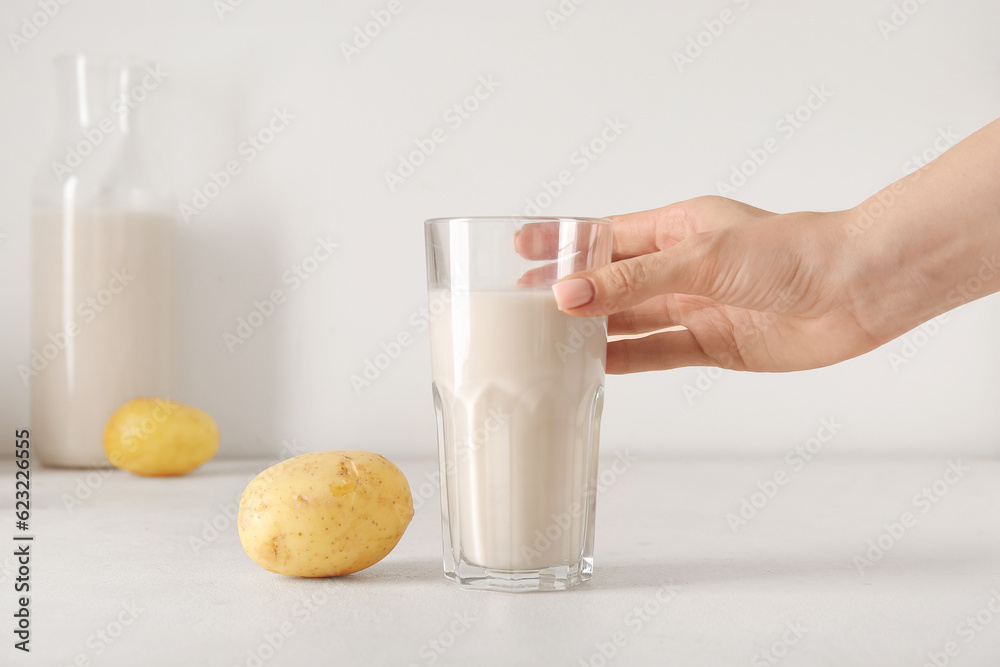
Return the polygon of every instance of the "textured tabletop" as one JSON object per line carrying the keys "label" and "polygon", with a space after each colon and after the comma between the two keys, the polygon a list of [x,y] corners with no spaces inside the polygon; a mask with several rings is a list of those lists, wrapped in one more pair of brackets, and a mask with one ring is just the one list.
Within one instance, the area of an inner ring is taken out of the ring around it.
{"label": "textured tabletop", "polygon": [[[523,594],[465,591],[442,577],[439,512],[433,461],[398,461],[413,487],[417,512],[400,544],[384,561],[361,573],[338,579],[305,580],[271,574],[254,565],[239,546],[234,516],[242,488],[268,461],[217,461],[182,479],[143,479],[124,472],[33,470],[30,558],[30,655],[13,648],[17,638],[6,629],[0,664],[259,667],[265,665],[789,665],[946,665],[994,667],[1000,663],[1000,461],[978,459],[653,460],[609,448],[603,461],[598,513],[595,575],[591,581],[568,592]],[[0,607],[9,627],[17,606],[18,563],[11,545],[0,559]],[[14,546],[13,463],[5,460],[0,468],[5,485],[0,539]]]}

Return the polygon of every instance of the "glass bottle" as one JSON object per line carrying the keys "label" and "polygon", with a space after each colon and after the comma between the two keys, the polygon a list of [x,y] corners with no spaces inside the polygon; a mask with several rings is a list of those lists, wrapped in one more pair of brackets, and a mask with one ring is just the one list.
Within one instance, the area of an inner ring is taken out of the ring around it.
{"label": "glass bottle", "polygon": [[143,107],[165,76],[154,65],[128,58],[75,54],[56,58],[58,131],[52,152],[38,172],[33,189],[32,250],[32,344],[30,367],[32,437],[39,458],[46,465],[69,467],[99,467],[109,465],[103,450],[103,429],[110,415],[129,399],[142,396],[169,398],[174,394],[176,369],[174,252],[177,221],[173,199],[152,164],[142,134]]}

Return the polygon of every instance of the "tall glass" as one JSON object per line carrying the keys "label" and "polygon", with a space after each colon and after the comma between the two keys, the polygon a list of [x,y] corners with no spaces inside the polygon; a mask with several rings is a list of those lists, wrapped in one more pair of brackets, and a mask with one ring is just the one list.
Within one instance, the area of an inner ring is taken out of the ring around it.
{"label": "tall glass", "polygon": [[575,318],[557,309],[550,286],[565,276],[611,262],[611,221],[594,218],[545,218],[497,217],[435,219],[425,222],[432,353],[433,399],[436,412],[442,485],[444,568],[447,577],[466,587],[510,591],[561,590],[589,579],[592,574],[599,430],[603,401],[607,330],[605,318]]}

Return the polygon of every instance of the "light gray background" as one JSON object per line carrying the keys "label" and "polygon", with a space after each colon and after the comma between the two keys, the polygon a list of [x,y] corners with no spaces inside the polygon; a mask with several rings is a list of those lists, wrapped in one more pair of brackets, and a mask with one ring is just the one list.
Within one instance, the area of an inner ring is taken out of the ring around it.
{"label": "light gray background", "polygon": [[[27,424],[27,392],[15,370],[28,360],[28,259],[30,182],[55,130],[53,56],[74,50],[123,51],[159,60],[170,76],[147,102],[161,129],[157,151],[182,202],[237,152],[238,143],[265,126],[274,108],[286,108],[296,119],[207,209],[181,228],[181,400],[206,408],[221,424],[223,457],[260,456],[319,449],[363,448],[398,457],[433,454],[428,338],[411,320],[425,303],[422,219],[436,216],[520,213],[562,169],[572,170],[573,182],[543,213],[596,216],[645,209],[709,192],[768,137],[779,137],[780,148],[734,197],[776,211],[847,208],[904,174],[909,157],[931,149],[940,131],[967,135],[996,117],[1000,106],[1000,5],[982,0],[902,3],[915,14],[886,38],[879,28],[902,4],[867,0],[826,3],[779,1],[585,2],[554,28],[547,16],[560,2],[401,1],[402,11],[349,63],[340,48],[388,2],[244,1],[222,15],[211,0],[73,0],[16,53],[7,36],[39,9],[33,0],[5,0],[0,9],[0,291],[5,317],[0,333],[0,434]],[[608,379],[604,444],[648,454],[779,454],[815,435],[825,417],[843,425],[825,451],[996,453],[1000,428],[1000,354],[996,345],[1000,303],[995,296],[960,309],[933,334],[899,339],[859,359],[818,371],[779,375],[724,373],[708,385],[702,368]],[[243,345],[230,354],[222,335],[274,288],[283,288],[289,300]],[[436,127],[446,127],[447,140],[393,193],[383,175]],[[298,291],[290,291],[281,274],[312,251],[316,237],[328,235],[341,246]],[[349,379],[403,331],[415,341],[359,395]],[[615,143],[582,173],[571,160],[577,148],[598,135],[608,118],[627,125]],[[693,63],[679,71],[674,57],[726,8],[736,16]],[[787,139],[775,124],[807,100],[811,87],[825,87],[833,96]],[[457,130],[442,115],[475,90],[481,76],[501,84]],[[888,354],[902,352],[907,341],[920,348],[911,362],[894,369]],[[701,378],[706,391],[689,402],[683,391]]]}

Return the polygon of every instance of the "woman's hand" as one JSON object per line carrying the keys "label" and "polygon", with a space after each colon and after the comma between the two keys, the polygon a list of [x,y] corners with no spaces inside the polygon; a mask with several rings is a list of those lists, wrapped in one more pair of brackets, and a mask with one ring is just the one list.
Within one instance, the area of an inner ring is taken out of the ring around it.
{"label": "woman's hand", "polygon": [[[561,310],[578,317],[609,316],[610,335],[643,335],[608,344],[607,372],[624,373],[698,365],[753,371],[788,371],[820,367],[858,356],[957,306],[1000,290],[1000,120],[995,120],[919,170],[897,181],[850,210],[827,213],[804,212],[776,214],[720,197],[702,197],[654,210],[613,217],[613,262],[607,266],[575,273],[552,286]],[[552,258],[560,251],[550,225],[526,225],[514,241],[519,253],[530,259]],[[525,274],[528,284],[554,279],[552,265]]]}
{"label": "woman's hand", "polygon": [[854,300],[855,264],[844,256],[844,215],[839,213],[799,213],[778,215],[724,198],[704,197],[649,211],[614,217],[613,263],[607,267],[577,274],[554,285],[559,308],[575,316],[608,315],[610,335],[636,335],[679,326],[685,329],[655,333],[639,338],[611,342],[608,347],[608,373],[624,373],[698,365],[757,371],[787,371],[824,366],[861,354],[881,344],[858,318]]}

